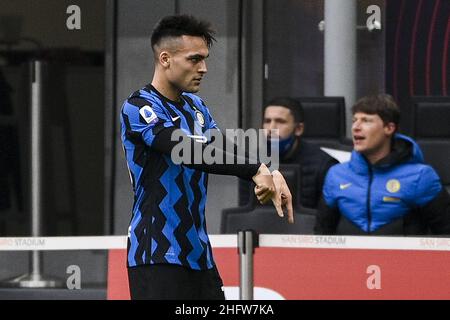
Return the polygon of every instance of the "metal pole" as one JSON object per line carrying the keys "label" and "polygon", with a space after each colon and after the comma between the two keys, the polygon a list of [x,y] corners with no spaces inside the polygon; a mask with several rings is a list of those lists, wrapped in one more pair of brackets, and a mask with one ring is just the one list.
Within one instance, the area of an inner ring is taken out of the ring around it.
{"label": "metal pole", "polygon": [[[42,236],[41,223],[42,199],[41,186],[42,176],[41,172],[42,164],[42,131],[41,127],[42,121],[41,113],[42,99],[42,62],[36,61],[32,64],[31,97],[31,166],[31,211],[32,237]],[[31,258],[31,275],[40,275],[41,271],[41,251],[33,251]]]}
{"label": "metal pole", "polygon": [[356,15],[356,0],[325,0],[324,9],[325,23],[324,46],[324,96],[344,96],[346,104],[346,120],[347,136],[351,136],[351,107],[354,103],[356,99],[356,28],[357,24]]}
{"label": "metal pole", "polygon": [[[31,145],[30,149],[31,153],[31,237],[37,237],[42,236],[41,224],[42,216],[42,110],[43,72],[43,61],[33,61],[31,65],[31,124],[30,137]],[[30,252],[30,266],[31,272],[18,277],[6,282],[7,286],[28,288],[61,287],[63,282],[53,279],[51,279],[42,275],[42,251],[35,250]]]}
{"label": "metal pole", "polygon": [[239,257],[240,275],[240,279],[239,300],[253,300],[253,292],[254,288],[253,275],[254,264],[253,260],[254,250],[258,245],[258,236],[255,231],[251,230],[247,230],[243,231],[238,231],[238,247]]}

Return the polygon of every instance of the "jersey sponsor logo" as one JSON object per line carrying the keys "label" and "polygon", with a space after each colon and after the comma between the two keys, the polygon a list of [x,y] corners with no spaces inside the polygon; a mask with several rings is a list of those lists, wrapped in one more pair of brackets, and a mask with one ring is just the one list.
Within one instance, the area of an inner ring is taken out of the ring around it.
{"label": "jersey sponsor logo", "polygon": [[180,118],[180,116],[175,116],[177,117],[171,117],[172,122],[174,122]]}
{"label": "jersey sponsor logo", "polygon": [[399,191],[401,187],[401,186],[400,182],[396,179],[390,179],[386,184],[386,189],[391,193],[395,193]]}
{"label": "jersey sponsor logo", "polygon": [[205,122],[205,121],[204,117],[202,113],[198,111],[195,112],[195,113],[197,121],[198,121],[201,126],[204,126]]}
{"label": "jersey sponsor logo", "polygon": [[340,184],[340,188],[341,190],[345,190],[346,189],[352,185],[352,183],[348,183],[344,184]]}
{"label": "jersey sponsor logo", "polygon": [[153,110],[149,105],[145,105],[141,108],[140,108],[139,112],[142,117],[146,122],[148,124],[154,123],[157,122],[158,118],[156,114]]}

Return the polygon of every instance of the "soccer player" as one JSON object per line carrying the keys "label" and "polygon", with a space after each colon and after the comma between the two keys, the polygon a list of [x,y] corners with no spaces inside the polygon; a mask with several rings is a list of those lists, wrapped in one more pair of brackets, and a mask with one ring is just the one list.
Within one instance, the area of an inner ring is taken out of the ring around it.
{"label": "soccer player", "polygon": [[[265,164],[222,164],[218,163],[208,164],[202,160],[196,164],[192,150],[184,150],[183,159],[188,153],[189,161],[178,163],[172,158],[172,152],[179,142],[172,139],[173,135],[181,131],[184,138],[192,138],[192,145],[206,142],[209,130],[219,130],[204,101],[192,93],[197,92],[207,71],[206,62],[214,37],[209,23],[190,16],[180,15],[166,17],[161,20],[152,33],[151,42],[154,58],[155,69],[152,83],[131,94],[123,105],[121,115],[121,136],[133,186],[134,196],[133,213],[128,234],[128,274],[131,299],[224,299],[221,279],[216,268],[206,228],[205,211],[208,173],[232,175],[255,181],[255,193],[260,202],[273,201],[279,215],[283,215],[282,207],[287,208],[289,222],[293,222],[292,197],[282,175],[276,170],[271,173]],[[222,151],[224,159],[228,152]]]}

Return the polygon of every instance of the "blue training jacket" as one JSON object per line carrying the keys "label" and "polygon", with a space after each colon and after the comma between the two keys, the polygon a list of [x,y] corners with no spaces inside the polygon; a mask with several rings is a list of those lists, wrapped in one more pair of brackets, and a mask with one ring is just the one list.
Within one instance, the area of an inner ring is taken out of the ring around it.
{"label": "blue training jacket", "polygon": [[365,232],[371,233],[395,220],[403,217],[415,209],[424,206],[434,199],[441,191],[442,187],[439,177],[431,166],[424,164],[423,154],[416,142],[407,136],[397,134],[394,139],[403,140],[410,150],[408,157],[402,161],[371,165],[362,154],[353,151],[349,162],[338,164],[330,168],[325,180],[323,191],[324,200],[329,208],[337,208],[342,215]]}

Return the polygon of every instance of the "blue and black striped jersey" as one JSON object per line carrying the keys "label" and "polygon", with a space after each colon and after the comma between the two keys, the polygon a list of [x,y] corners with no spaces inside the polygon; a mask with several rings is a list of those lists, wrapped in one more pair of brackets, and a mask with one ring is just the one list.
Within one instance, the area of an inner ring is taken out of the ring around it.
{"label": "blue and black striped jersey", "polygon": [[128,266],[162,263],[176,264],[199,270],[209,269],[214,266],[211,247],[206,228],[205,211],[208,174],[181,164],[175,164],[169,155],[157,151],[152,146],[158,133],[165,128],[180,128],[188,135],[204,135],[207,129],[217,129],[217,125],[211,116],[208,109],[201,99],[194,94],[182,93],[179,103],[169,100],[163,96],[150,84],[129,96],[122,106],[121,117],[121,137],[134,191],[134,200],[132,217],[128,233]]}

